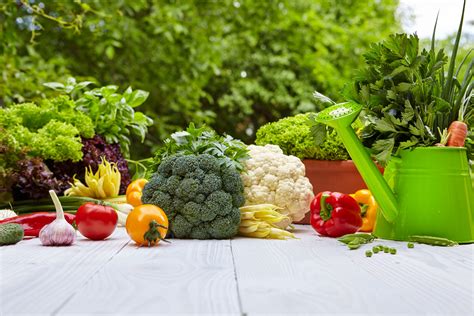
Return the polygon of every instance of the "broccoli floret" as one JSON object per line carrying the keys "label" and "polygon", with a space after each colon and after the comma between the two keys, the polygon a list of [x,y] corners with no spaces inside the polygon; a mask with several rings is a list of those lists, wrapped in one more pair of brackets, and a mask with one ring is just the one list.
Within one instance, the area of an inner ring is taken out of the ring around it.
{"label": "broccoli floret", "polygon": [[198,162],[195,157],[196,156],[187,155],[189,156],[180,156],[175,159],[173,165],[172,172],[175,176],[176,175],[184,177],[188,173],[197,169],[198,169]]}
{"label": "broccoli floret", "polygon": [[197,194],[194,198],[194,202],[198,203],[199,204],[205,203],[203,202],[206,200],[206,196],[203,194]]}
{"label": "broccoli floret", "polygon": [[232,196],[230,194],[223,191],[215,191],[211,193],[210,193],[207,198],[205,202],[205,207],[210,210],[212,210],[219,215],[227,215],[230,211],[231,213],[233,204],[232,200]]}
{"label": "broccoli floret", "polygon": [[158,167],[156,175],[157,174],[158,174],[166,178],[170,176],[171,176],[173,170],[174,160],[175,162],[175,157],[171,156],[173,157],[168,157],[162,161]]}
{"label": "broccoli floret", "polygon": [[218,159],[211,159],[216,157],[205,154],[203,155],[199,155],[197,160],[198,162],[199,168],[205,172],[207,174],[213,173],[216,174],[220,174],[220,164]]}
{"label": "broccoli floret", "polygon": [[239,207],[244,203],[243,185],[238,172],[235,168],[221,168],[218,158],[205,154],[200,155],[172,156],[165,159],[160,165],[156,173],[145,187],[142,199],[144,203],[154,204],[162,208],[168,216],[170,223],[170,233],[177,238],[194,238],[198,239],[217,238],[230,238],[236,235],[240,224],[240,214]]}
{"label": "broccoli floret", "polygon": [[232,194],[232,202],[234,206],[239,207],[243,206],[245,203],[245,197],[239,192],[237,193]]}
{"label": "broccoli floret", "polygon": [[189,237],[193,239],[208,239],[212,238],[211,234],[209,232],[209,228],[207,223],[202,223],[201,225],[193,227]]}
{"label": "broccoli floret", "polygon": [[223,182],[223,188],[226,192],[233,193],[238,193],[243,191],[243,184],[239,173],[238,172],[236,173],[234,168],[232,167],[223,167],[222,178],[226,179]]}
{"label": "broccoli floret", "polygon": [[193,227],[193,225],[186,220],[184,216],[178,214],[175,218],[174,218],[172,227],[170,228],[175,238],[187,238],[191,234]]}
{"label": "broccoli floret", "polygon": [[199,180],[188,178],[184,178],[178,183],[176,191],[176,195],[186,202],[194,199],[194,198],[197,194],[201,184]]}
{"label": "broccoli floret", "polygon": [[190,178],[198,180],[202,182],[203,181],[206,174],[202,169],[197,169],[191,172],[188,172],[185,177],[188,178]]}
{"label": "broccoli floret", "polygon": [[219,190],[221,190],[222,186],[222,184],[221,177],[217,174],[208,174],[206,175],[205,175],[200,188],[200,193],[207,194]]}
{"label": "broccoli floret", "polygon": [[174,194],[176,190],[181,182],[181,177],[173,175],[171,176],[165,180],[160,189],[160,190],[170,194]]}
{"label": "broccoli floret", "polygon": [[[228,236],[233,236],[237,234],[240,223],[240,213],[239,209],[235,209],[234,212],[230,212],[231,216],[227,216],[223,217],[220,216],[215,219],[209,227],[209,232],[212,237],[217,239],[221,239],[228,238]],[[234,215],[236,214],[235,210],[239,211],[238,216]]]}
{"label": "broccoli floret", "polygon": [[185,204],[180,213],[184,216],[187,221],[193,225],[195,225],[201,222],[201,205],[198,204],[194,202],[189,202]]}

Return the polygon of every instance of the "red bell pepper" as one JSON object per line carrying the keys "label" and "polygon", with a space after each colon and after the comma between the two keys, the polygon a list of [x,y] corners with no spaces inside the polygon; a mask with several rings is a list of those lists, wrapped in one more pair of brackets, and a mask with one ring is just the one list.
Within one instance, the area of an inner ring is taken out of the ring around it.
{"label": "red bell pepper", "polygon": [[[45,225],[49,224],[56,219],[56,212],[37,212],[35,213],[22,215],[5,219],[0,221],[0,224],[9,223],[15,223],[19,224],[23,227],[24,231],[24,236],[38,237],[40,231]],[[68,223],[72,224],[75,219],[75,215],[67,213],[64,213],[65,218]]]}
{"label": "red bell pepper", "polygon": [[346,234],[355,233],[362,225],[362,220],[360,207],[356,200],[350,196],[342,193],[325,191],[316,195],[310,206],[311,214],[310,222],[313,228],[320,234],[324,236],[335,237],[339,237]]}

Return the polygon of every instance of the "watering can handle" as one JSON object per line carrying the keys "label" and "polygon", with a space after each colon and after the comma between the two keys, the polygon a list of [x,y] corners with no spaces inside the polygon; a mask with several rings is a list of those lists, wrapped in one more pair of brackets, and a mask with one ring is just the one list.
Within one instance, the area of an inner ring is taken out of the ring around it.
{"label": "watering can handle", "polygon": [[375,164],[372,160],[369,154],[360,141],[352,127],[349,125],[347,126],[334,126],[337,132],[340,136],[347,150],[363,179],[369,189],[372,193],[379,205],[383,215],[388,222],[393,222],[398,215],[397,202],[392,190],[385,180]]}

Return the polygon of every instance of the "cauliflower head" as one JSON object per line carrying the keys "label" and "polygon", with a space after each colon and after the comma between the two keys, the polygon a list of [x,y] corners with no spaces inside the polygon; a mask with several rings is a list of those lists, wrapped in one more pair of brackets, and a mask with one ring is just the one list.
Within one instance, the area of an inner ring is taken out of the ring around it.
{"label": "cauliflower head", "polygon": [[244,193],[246,205],[250,205],[267,203],[276,205],[286,210],[289,216],[292,221],[298,221],[303,219],[305,215],[310,209],[310,203],[314,196],[313,192],[313,188],[308,178],[305,177],[305,169],[304,165],[300,159],[294,156],[283,154],[282,150],[276,145],[269,145],[261,146],[252,145],[248,146],[250,158],[245,161],[246,173],[245,171],[240,175],[244,184]]}

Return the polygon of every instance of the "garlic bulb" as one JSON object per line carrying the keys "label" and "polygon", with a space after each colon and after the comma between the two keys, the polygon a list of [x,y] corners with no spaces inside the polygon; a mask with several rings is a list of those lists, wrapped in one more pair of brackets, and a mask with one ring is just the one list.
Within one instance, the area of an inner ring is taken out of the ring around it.
{"label": "garlic bulb", "polygon": [[63,209],[59,200],[56,194],[52,189],[49,192],[55,206],[56,210],[56,219],[52,222],[41,229],[39,236],[41,243],[45,246],[68,246],[74,243],[76,236],[76,232],[73,226],[68,223],[65,219]]}
{"label": "garlic bulb", "polygon": [[9,209],[3,209],[1,210],[0,211],[0,220],[2,220],[13,217],[15,217],[18,215],[15,212]]}

